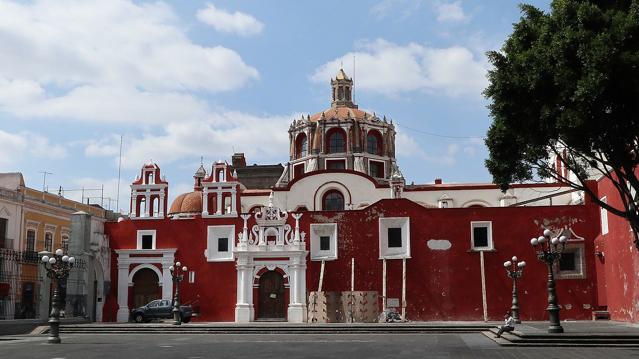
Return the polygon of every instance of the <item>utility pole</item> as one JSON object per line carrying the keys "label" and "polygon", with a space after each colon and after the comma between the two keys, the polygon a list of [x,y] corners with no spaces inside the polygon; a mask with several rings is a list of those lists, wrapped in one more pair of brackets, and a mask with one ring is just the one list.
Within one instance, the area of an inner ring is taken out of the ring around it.
{"label": "utility pole", "polygon": [[38,172],[43,174],[43,192],[46,192],[46,178],[47,174],[52,175],[53,173],[48,172],[46,170]]}

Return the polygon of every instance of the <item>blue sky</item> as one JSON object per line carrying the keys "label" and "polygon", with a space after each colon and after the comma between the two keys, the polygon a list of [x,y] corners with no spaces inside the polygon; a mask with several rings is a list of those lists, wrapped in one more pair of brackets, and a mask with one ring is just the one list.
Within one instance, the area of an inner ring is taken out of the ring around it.
{"label": "blue sky", "polygon": [[[520,16],[517,1],[409,0],[341,1],[167,1],[163,2],[63,0],[49,1],[0,1],[0,172],[21,171],[30,187],[42,188],[42,171],[51,172],[46,181],[50,191],[66,188],[65,196],[79,200],[80,193],[71,189],[105,187],[105,195],[115,199],[120,134],[124,139],[120,208],[128,211],[128,187],[143,163],[151,159],[158,163],[170,184],[170,197],[192,189],[192,176],[203,155],[205,163],[230,158],[233,151],[246,153],[248,163],[285,163],[288,158],[288,124],[300,115],[317,113],[329,106],[329,79],[341,65],[351,77],[355,57],[355,100],[361,108],[391,117],[397,125],[398,162],[408,182],[428,183],[439,177],[446,182],[488,182],[492,181],[483,164],[487,154],[482,138],[491,123],[481,91],[487,85],[485,51],[498,49]],[[530,1],[546,10],[550,1]]]}

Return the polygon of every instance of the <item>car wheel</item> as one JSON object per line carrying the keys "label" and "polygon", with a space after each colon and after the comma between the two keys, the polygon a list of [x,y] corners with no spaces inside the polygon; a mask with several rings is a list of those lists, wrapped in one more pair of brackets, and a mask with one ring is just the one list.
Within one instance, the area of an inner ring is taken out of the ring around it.
{"label": "car wheel", "polygon": [[191,317],[184,317],[186,318],[182,318],[182,322],[185,323],[189,323],[191,319]]}
{"label": "car wheel", "polygon": [[143,323],[144,321],[144,316],[142,314],[138,313],[134,315],[134,321],[137,323]]}

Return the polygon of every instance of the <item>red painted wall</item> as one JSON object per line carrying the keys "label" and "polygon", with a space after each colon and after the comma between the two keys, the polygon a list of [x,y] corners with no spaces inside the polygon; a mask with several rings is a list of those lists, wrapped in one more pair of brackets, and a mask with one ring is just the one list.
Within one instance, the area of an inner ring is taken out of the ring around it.
{"label": "red painted wall", "polygon": [[[378,217],[410,217],[411,249],[412,258],[407,260],[407,317],[412,320],[483,320],[482,297],[479,253],[470,252],[470,221],[491,221],[495,251],[485,253],[486,282],[489,320],[500,320],[511,304],[511,285],[502,263],[514,255],[529,263],[519,284],[521,313],[522,320],[542,320],[547,317],[546,266],[536,259],[534,251],[529,242],[531,237],[541,235],[543,222],[559,228],[571,223],[575,233],[585,239],[586,279],[557,280],[557,291],[560,302],[564,307],[561,312],[562,319],[590,319],[592,308],[597,307],[596,280],[594,269],[594,239],[599,230],[598,208],[593,205],[573,206],[490,208],[462,208],[440,209],[425,208],[408,200],[382,200],[365,209],[341,212],[305,212],[300,224],[302,231],[309,233],[310,223],[338,222],[338,260],[326,262],[323,289],[327,291],[339,291],[350,290],[351,258],[355,258],[355,290],[374,290],[382,293],[382,262],[379,258]],[[157,248],[177,248],[176,257],[197,274],[195,284],[183,283],[180,290],[183,303],[198,301],[201,312],[199,320],[222,321],[233,321],[236,298],[236,271],[234,262],[206,262],[204,251],[206,247],[207,225],[235,224],[237,232],[241,232],[243,224],[240,219],[206,219],[197,218],[189,220],[142,220],[107,223],[105,230],[110,237],[111,249],[131,249],[136,247],[136,231],[140,229],[157,229]],[[389,260],[387,264],[388,298],[401,298],[402,260]],[[113,253],[111,293],[105,306],[105,319],[114,319],[117,308],[117,255]],[[309,254],[307,265],[307,292],[318,290],[320,262],[311,262]],[[450,250],[430,250],[427,245],[429,239],[445,239],[452,243]],[[256,305],[259,298],[253,297]]]}
{"label": "red painted wall", "polygon": [[[624,219],[608,212],[608,226],[609,230],[607,234],[601,234],[601,228],[595,242],[598,250],[604,253],[603,259],[599,259],[602,263],[603,270],[597,273],[605,285],[600,286],[599,290],[606,300],[611,319],[614,320],[635,322],[639,321],[639,286],[636,273],[639,273],[639,254],[633,243],[633,236],[628,222]],[[609,180],[605,179],[598,182],[598,197],[601,198],[605,196],[608,204],[618,208],[623,208],[621,201],[613,185]]]}

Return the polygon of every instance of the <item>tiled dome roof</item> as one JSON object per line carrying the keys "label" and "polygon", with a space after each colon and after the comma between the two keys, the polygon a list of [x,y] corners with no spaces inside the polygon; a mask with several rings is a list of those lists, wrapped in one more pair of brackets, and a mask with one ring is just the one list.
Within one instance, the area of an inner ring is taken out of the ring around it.
{"label": "tiled dome roof", "polygon": [[374,115],[364,111],[356,108],[346,107],[338,106],[340,107],[333,107],[323,111],[310,116],[310,122],[316,122],[323,119],[329,120],[334,119],[342,120],[353,119],[359,121],[379,121],[379,119]]}
{"label": "tiled dome roof", "polygon": [[171,206],[169,211],[169,215],[177,214],[190,213],[202,213],[202,191],[195,191],[193,192],[185,193],[180,195],[176,197]]}

